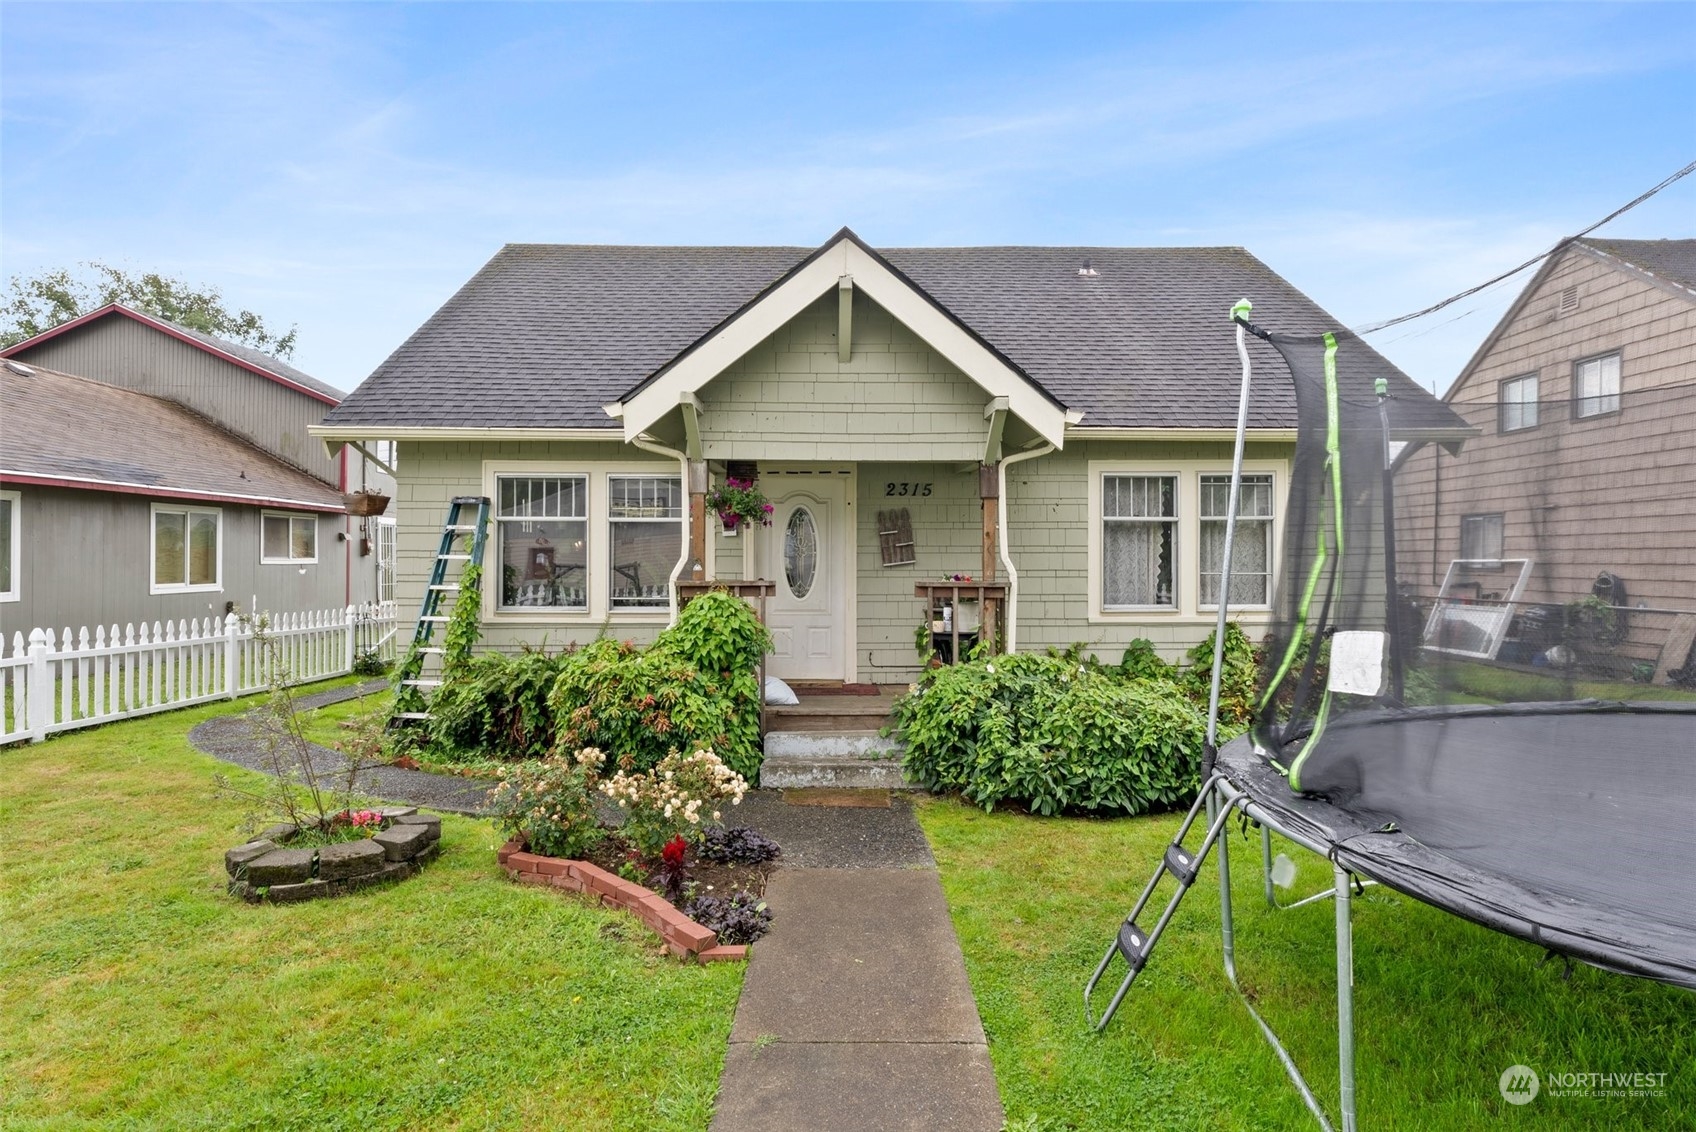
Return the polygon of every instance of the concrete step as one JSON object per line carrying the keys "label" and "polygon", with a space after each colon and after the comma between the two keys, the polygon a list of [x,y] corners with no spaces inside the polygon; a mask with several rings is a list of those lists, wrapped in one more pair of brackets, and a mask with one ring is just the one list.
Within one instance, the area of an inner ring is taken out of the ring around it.
{"label": "concrete step", "polygon": [[813,758],[790,755],[767,757],[762,765],[760,786],[768,788],[838,787],[843,788],[914,790],[919,788],[903,778],[900,759],[855,759],[829,756]]}
{"label": "concrete step", "polygon": [[801,758],[900,759],[903,749],[896,739],[883,737],[877,729],[859,729],[833,732],[768,730],[764,743],[764,752],[767,758],[778,756],[792,756]]}

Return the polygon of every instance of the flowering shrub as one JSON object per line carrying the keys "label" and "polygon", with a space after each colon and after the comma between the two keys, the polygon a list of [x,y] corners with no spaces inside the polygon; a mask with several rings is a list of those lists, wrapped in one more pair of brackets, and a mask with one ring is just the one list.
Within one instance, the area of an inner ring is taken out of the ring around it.
{"label": "flowering shrub", "polygon": [[731,477],[706,495],[706,506],[717,512],[726,527],[734,527],[740,523],[770,526],[773,506],[753,482]]}
{"label": "flowering shrub", "polygon": [[382,815],[376,811],[368,810],[344,810],[341,814],[337,815],[338,819],[355,829],[363,836],[369,838],[381,831],[384,826]]}
{"label": "flowering shrub", "polygon": [[490,804],[500,828],[508,834],[525,837],[531,851],[548,856],[580,858],[604,837],[594,810],[592,792],[606,760],[600,749],[584,746],[571,756],[559,756],[500,769],[500,783],[490,794]]}
{"label": "flowering shrub", "polygon": [[739,891],[726,898],[708,893],[697,896],[682,910],[689,918],[716,933],[720,944],[729,945],[751,944],[762,937],[769,929],[772,916],[766,903],[748,891]]}
{"label": "flowering shrub", "polygon": [[748,789],[747,781],[729,767],[710,749],[700,749],[686,756],[673,751],[647,773],[618,772],[601,783],[599,789],[629,815],[621,832],[646,858],[659,856],[665,844],[674,837],[690,834],[706,821],[721,821],[723,801],[738,805]]}

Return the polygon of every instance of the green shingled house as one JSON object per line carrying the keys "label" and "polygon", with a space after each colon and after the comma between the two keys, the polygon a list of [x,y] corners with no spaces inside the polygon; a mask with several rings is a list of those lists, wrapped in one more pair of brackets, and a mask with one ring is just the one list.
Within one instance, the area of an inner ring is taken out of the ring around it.
{"label": "green shingled house", "polygon": [[[916,675],[923,625],[939,639],[987,626],[1006,648],[1029,649],[1080,641],[1107,660],[1143,636],[1173,658],[1211,629],[1240,369],[1228,310],[1247,295],[1261,323],[1296,333],[1334,329],[1337,322],[1242,248],[872,248],[845,228],[820,247],[506,246],[313,431],[330,443],[397,441],[399,602],[417,610],[450,497],[482,494],[495,502],[483,615],[486,644],[582,642],[604,632],[641,641],[665,625],[693,584],[768,581],[765,614],[776,642],[770,671],[795,682],[901,684]],[[1262,622],[1270,601],[1296,416],[1287,373],[1275,352],[1257,341],[1240,549],[1230,598],[1247,626]],[[775,506],[771,526],[731,531],[703,505],[706,491],[730,475],[753,479]]]}

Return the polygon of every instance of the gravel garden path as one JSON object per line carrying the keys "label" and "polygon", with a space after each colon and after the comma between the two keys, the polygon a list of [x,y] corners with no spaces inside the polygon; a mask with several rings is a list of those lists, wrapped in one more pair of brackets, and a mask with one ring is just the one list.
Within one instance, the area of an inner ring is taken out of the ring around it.
{"label": "gravel garden path", "polygon": [[[729,1043],[712,1132],[791,1132],[796,1129],[837,1129],[843,1132],[996,1132],[1004,1121],[986,1041],[932,856],[907,799],[896,792],[885,806],[796,805],[779,790],[755,790],[728,816],[730,825],[753,827],[778,842],[784,852],[764,894],[774,913],[772,932],[753,947]],[[486,814],[487,781],[384,766],[367,771],[373,793],[384,800],[468,815]],[[263,772],[265,757],[246,714],[203,721],[188,734],[193,746],[222,760]],[[387,686],[382,681],[300,697],[302,709],[342,702]],[[318,746],[325,769],[337,766],[338,754]]]}

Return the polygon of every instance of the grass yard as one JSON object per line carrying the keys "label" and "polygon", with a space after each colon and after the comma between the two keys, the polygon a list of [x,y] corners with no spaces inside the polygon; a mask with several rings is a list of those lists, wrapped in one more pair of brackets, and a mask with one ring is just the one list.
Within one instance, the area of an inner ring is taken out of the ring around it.
{"label": "grass yard", "polygon": [[222,855],[238,838],[239,804],[213,796],[214,772],[244,773],[193,751],[183,737],[192,724],[247,703],[173,712],[0,751],[0,1018],[0,1127],[13,1128],[127,1127],[312,1130],[410,1128],[704,1129],[708,1123],[742,975],[739,964],[685,967],[658,955],[658,942],[632,918],[565,895],[515,886],[499,874],[492,854],[498,838],[488,823],[448,816],[443,823],[442,856],[414,880],[345,898],[289,906],[249,907],[225,895]]}
{"label": "grass yard", "polygon": [[[1087,1033],[1081,1010],[1081,989],[1178,824],[1178,815],[1108,821],[988,813],[951,800],[929,800],[917,808],[938,863],[981,1014],[1011,1130],[1286,1129],[1314,1126],[1278,1062],[1221,971],[1217,874],[1211,861],[1105,1036]],[[1569,982],[1538,950],[1386,891],[1371,887],[1354,901],[1358,1097],[1363,1129],[1683,1129],[1696,1126],[1696,994],[1577,966]],[[1334,1118],[1336,1113],[1333,909],[1329,900],[1287,913],[1268,910],[1262,900],[1258,833],[1244,841],[1233,825],[1232,856],[1239,974]],[[1523,1107],[1507,1105],[1498,1092],[1498,1075],[1516,1062],[1547,1072],[1665,1072],[1666,1097],[1611,1099],[1542,1095]],[[1297,895],[1330,885],[1330,864],[1293,847],[1282,847],[1298,865]]]}

